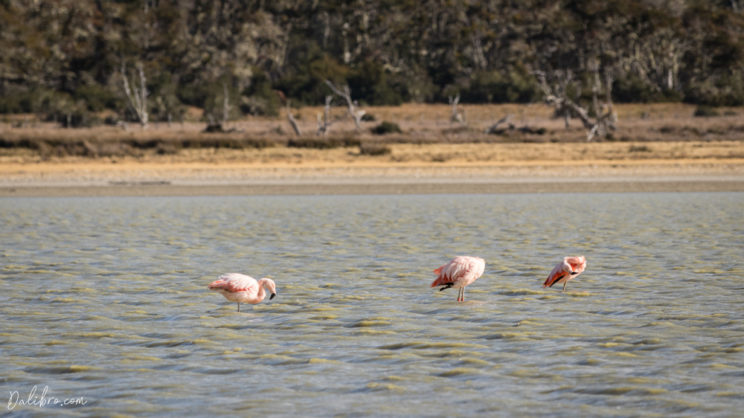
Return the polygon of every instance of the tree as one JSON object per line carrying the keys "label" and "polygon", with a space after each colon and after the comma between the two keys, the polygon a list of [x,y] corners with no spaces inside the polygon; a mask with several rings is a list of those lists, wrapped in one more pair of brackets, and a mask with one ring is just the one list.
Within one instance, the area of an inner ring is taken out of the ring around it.
{"label": "tree", "polygon": [[142,63],[138,62],[136,65],[136,74],[138,77],[139,85],[133,82],[130,87],[129,77],[124,63],[122,63],[121,71],[121,75],[124,91],[129,103],[130,108],[135,114],[143,129],[148,126],[149,118],[148,106],[147,102],[148,92],[146,84],[146,79]]}
{"label": "tree", "polygon": [[[346,103],[349,116],[351,117],[355,124],[357,132],[361,130],[361,120],[366,112],[363,110],[357,110],[357,102],[352,100],[350,88],[346,84],[342,90],[336,87],[330,80],[326,80],[326,83],[332,91],[335,94],[341,97]],[[328,108],[330,103],[327,96],[326,101],[326,108]]]}

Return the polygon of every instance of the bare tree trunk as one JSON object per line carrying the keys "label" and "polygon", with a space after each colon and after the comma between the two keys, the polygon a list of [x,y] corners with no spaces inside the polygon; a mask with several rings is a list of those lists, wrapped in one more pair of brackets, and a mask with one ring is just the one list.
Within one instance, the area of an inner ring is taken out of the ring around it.
{"label": "bare tree trunk", "polygon": [[460,95],[458,93],[454,98],[450,96],[448,99],[449,103],[452,107],[450,121],[453,123],[457,122],[463,125],[465,124],[464,114],[458,110],[458,107],[460,99]]}
{"label": "bare tree trunk", "polygon": [[320,115],[317,115],[318,131],[317,129],[316,135],[326,136],[329,128],[332,122],[330,120],[330,106],[334,96],[325,96],[325,101],[324,114],[322,120]]}
{"label": "bare tree trunk", "polygon": [[507,114],[492,125],[485,131],[488,134],[496,134],[500,132],[499,126],[504,123],[507,123],[511,116],[510,114]]}
{"label": "bare tree trunk", "polygon": [[223,96],[222,123],[223,129],[225,129],[227,122],[229,118],[230,110],[229,97],[227,85],[227,81],[223,81]]}
{"label": "bare tree trunk", "polygon": [[293,115],[291,110],[289,101],[287,101],[286,107],[287,117],[290,124],[294,131],[297,136],[301,136],[301,132],[299,127]]}
{"label": "bare tree trunk", "polygon": [[[357,131],[361,131],[361,120],[364,115],[366,111],[356,109],[357,104],[351,98],[351,94],[348,85],[345,85],[343,91],[337,88],[329,79],[324,82],[330,87],[334,94],[341,96],[346,102],[349,115],[351,116],[355,124]],[[329,98],[326,98],[327,103]]]}
{"label": "bare tree trunk", "polygon": [[139,120],[143,129],[147,127],[149,117],[147,107],[147,100],[148,92],[146,86],[146,79],[142,63],[138,62],[136,66],[139,77],[140,84],[139,88],[135,85],[130,88],[129,82],[125,65],[126,64],[122,63],[121,70],[124,91],[128,99],[129,104]]}

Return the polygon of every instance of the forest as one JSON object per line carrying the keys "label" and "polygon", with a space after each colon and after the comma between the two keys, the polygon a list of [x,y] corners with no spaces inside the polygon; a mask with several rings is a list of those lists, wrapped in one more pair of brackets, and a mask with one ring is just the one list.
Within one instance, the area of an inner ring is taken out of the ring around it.
{"label": "forest", "polygon": [[744,106],[744,0],[311,0],[0,0],[0,114],[30,113],[65,126],[86,126],[123,120],[141,123],[182,120],[188,107],[202,108],[205,119],[227,120],[247,115],[276,115],[282,106],[318,106],[343,85],[358,105],[395,105],[403,103],[446,103],[456,98],[462,103],[526,103],[546,101],[554,105],[557,112],[595,114],[614,102],[682,102],[711,106]]}

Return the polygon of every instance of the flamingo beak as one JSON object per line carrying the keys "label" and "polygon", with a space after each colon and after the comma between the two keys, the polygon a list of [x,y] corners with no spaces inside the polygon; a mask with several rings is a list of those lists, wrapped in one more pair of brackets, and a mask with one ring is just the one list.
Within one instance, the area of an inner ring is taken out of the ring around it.
{"label": "flamingo beak", "polygon": [[270,301],[271,300],[276,296],[276,293],[272,293],[270,297]]}

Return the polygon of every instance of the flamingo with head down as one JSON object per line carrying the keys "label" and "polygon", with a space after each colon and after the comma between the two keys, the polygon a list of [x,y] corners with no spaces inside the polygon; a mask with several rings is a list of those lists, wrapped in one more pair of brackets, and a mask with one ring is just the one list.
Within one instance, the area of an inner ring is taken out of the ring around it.
{"label": "flamingo with head down", "polygon": [[543,284],[543,288],[552,286],[557,283],[563,283],[563,288],[562,292],[565,292],[568,281],[580,275],[586,269],[586,258],[583,256],[573,256],[571,257],[564,257],[563,261],[555,265],[555,266]]}
{"label": "flamingo with head down", "polygon": [[433,271],[439,276],[432,283],[430,287],[443,286],[440,291],[450,288],[455,288],[459,289],[457,301],[464,302],[464,288],[478,279],[483,273],[485,269],[485,262],[482,258],[470,256],[458,256],[446,264]]}
{"label": "flamingo with head down", "polygon": [[276,295],[276,286],[274,281],[269,278],[262,278],[257,281],[250,276],[238,273],[227,273],[217,277],[219,278],[208,285],[208,289],[217,291],[223,295],[226,299],[233,302],[237,302],[238,312],[240,312],[240,303],[259,304],[265,297],[267,287],[271,295],[269,299],[273,299]]}

